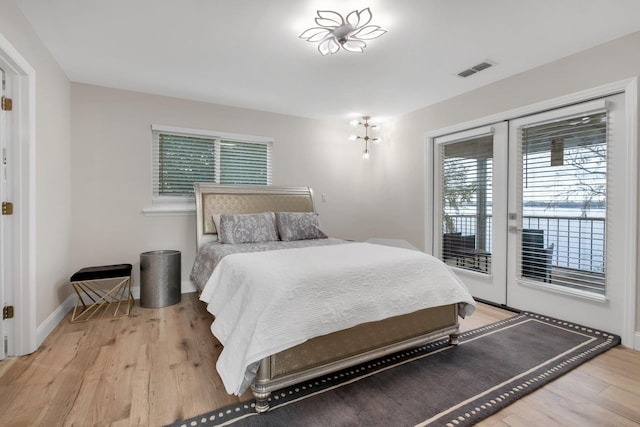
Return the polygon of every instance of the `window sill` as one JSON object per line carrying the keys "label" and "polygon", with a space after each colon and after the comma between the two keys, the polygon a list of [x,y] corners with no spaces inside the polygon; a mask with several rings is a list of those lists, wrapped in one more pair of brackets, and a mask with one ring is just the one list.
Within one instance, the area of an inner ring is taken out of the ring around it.
{"label": "window sill", "polygon": [[176,216],[195,215],[196,208],[194,204],[169,204],[167,205],[162,205],[154,206],[147,208],[143,208],[142,213],[146,216]]}

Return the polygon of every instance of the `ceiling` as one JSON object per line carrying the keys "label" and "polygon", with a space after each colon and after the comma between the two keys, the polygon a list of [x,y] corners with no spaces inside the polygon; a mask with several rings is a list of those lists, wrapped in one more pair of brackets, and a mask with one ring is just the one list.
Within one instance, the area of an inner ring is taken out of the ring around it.
{"label": "ceiling", "polygon": [[[640,29],[640,1],[632,0],[325,0],[16,0],[18,5],[71,81],[319,119],[346,119],[365,114],[381,119],[407,113],[507,77],[603,43]],[[344,15],[369,6],[374,17],[371,22],[388,30],[382,37],[369,42],[363,53],[340,52],[323,57],[318,53],[317,44],[304,41],[297,36],[313,25],[317,10],[334,10]],[[465,79],[456,74],[486,60],[495,63],[493,67]]]}

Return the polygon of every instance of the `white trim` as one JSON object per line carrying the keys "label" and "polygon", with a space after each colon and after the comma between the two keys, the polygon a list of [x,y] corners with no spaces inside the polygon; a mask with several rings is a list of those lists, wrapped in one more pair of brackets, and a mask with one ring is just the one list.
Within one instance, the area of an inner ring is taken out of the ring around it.
{"label": "white trim", "polygon": [[[638,171],[639,161],[638,142],[638,77],[627,81],[625,89],[625,106],[627,118],[626,122],[627,148],[628,152],[627,163],[628,179],[630,189],[627,193],[628,203],[630,210],[625,217],[626,221],[625,229],[628,230],[624,251],[632,262],[626,263],[625,283],[632,283],[635,285],[625,287],[625,305],[623,318],[627,320],[624,325],[622,341],[625,345],[632,345],[634,333],[636,329],[637,292],[638,282],[637,270],[638,250],[638,223],[639,219],[638,210],[638,193],[640,189]],[[634,347],[640,350],[639,346]]]}
{"label": "white trim", "polygon": [[494,128],[491,126],[483,126],[483,127],[471,129],[453,134],[445,135],[447,136],[438,137],[438,144],[448,143],[453,141],[458,142],[462,142],[471,139],[480,138],[478,137],[493,135],[494,133]]}
{"label": "white trim", "polygon": [[[629,260],[638,260],[638,192],[639,188],[637,168],[638,164],[638,76],[597,87],[518,108],[425,133],[425,145],[433,148],[435,138],[446,136],[450,134],[490,125],[501,121],[512,120],[522,117],[541,113],[547,110],[561,108],[624,92],[626,105],[627,147],[629,154],[627,158],[630,182],[632,191],[628,192],[630,211],[626,218],[625,226],[629,232],[626,241],[620,242]],[[628,262],[624,271],[625,283],[630,284],[625,287],[625,305],[621,337],[623,345],[631,346],[637,337],[636,326],[637,296],[638,279],[636,262]],[[425,223],[425,239],[432,238],[434,223]],[[433,189],[429,188],[428,180],[426,184],[427,191],[426,198],[433,198]],[[432,201],[427,201],[427,206],[432,211],[427,211],[428,215],[433,215]],[[432,163],[427,163],[427,168],[432,167]],[[426,160],[433,162],[432,158]],[[436,182],[431,182],[432,187]],[[636,349],[638,344],[636,340]]]}
{"label": "white trim", "polygon": [[38,346],[36,316],[36,181],[35,176],[36,166],[36,71],[1,33],[0,35],[0,53],[11,63],[17,82],[17,90],[13,92],[15,109],[15,114],[19,115],[20,126],[15,130],[14,143],[17,148],[15,156],[16,164],[14,195],[16,205],[20,207],[16,212],[14,233],[18,235],[19,246],[14,253],[15,259],[14,280],[16,284],[13,295],[15,299],[16,315],[14,320],[13,347],[16,355],[23,355],[35,351]]}
{"label": "white trim", "polygon": [[261,136],[238,134],[199,129],[186,128],[173,126],[151,124],[151,130],[155,131],[173,133],[179,133],[189,135],[196,135],[207,136],[225,140],[247,142],[258,142],[265,143],[274,142],[274,138]]}
{"label": "white trim", "polygon": [[640,331],[636,331],[638,332],[635,332],[635,343],[633,349],[640,351]]}
{"label": "white trim", "polygon": [[156,205],[151,207],[143,208],[142,213],[146,216],[188,216],[195,215],[196,209],[195,202],[190,204],[181,204],[177,203],[174,205],[170,204],[162,205]]}
{"label": "white trim", "polygon": [[567,120],[574,117],[580,117],[586,115],[610,110],[612,102],[602,99],[592,101],[558,108],[548,111],[535,114],[537,121],[529,121],[521,128],[529,128],[552,122]]}
{"label": "white trim", "polygon": [[486,126],[499,122],[507,120],[511,120],[525,116],[536,114],[548,110],[571,105],[623,92],[632,88],[637,78],[632,78],[608,84],[576,93],[555,98],[538,103],[521,107],[481,118],[457,124],[433,131],[427,132],[425,137],[434,139],[437,137],[445,136],[451,133],[465,131],[469,129]]}
{"label": "white trim", "polygon": [[[37,338],[37,346],[39,347],[44,341],[66,317],[68,313],[72,310],[75,304],[77,295],[73,293],[67,297],[64,302],[57,307],[47,318],[43,323],[38,326],[36,334]],[[194,283],[188,279],[181,282],[181,294],[195,292],[198,290]],[[139,301],[140,287],[132,287],[131,291],[135,299]]]}
{"label": "white trim", "polygon": [[[195,284],[190,280],[185,280],[181,281],[181,294],[196,292],[198,291],[198,290]],[[139,286],[131,287],[131,291],[134,298],[134,299],[139,300],[140,298],[140,286],[138,285]]]}
{"label": "white trim", "polygon": [[424,222],[425,236],[424,251],[430,255],[434,255],[434,233],[433,228],[435,227],[434,210],[434,204],[436,180],[436,172],[434,167],[435,145],[435,138],[427,138],[427,142],[424,146],[422,158],[426,158],[426,163],[424,168],[425,196],[425,209]]}
{"label": "white trim", "polygon": [[181,293],[186,293],[197,292],[198,290],[195,284],[190,280],[186,280],[181,282]]}
{"label": "white trim", "polygon": [[70,310],[74,307],[76,299],[76,294],[74,293],[67,297],[63,303],[57,307],[55,311],[51,313],[43,323],[38,326],[36,336],[37,334],[37,345],[40,346],[44,341],[64,319]]}

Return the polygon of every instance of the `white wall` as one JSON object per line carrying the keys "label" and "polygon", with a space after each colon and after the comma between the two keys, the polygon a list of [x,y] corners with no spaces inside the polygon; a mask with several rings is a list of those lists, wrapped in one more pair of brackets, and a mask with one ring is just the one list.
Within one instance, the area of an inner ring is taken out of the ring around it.
{"label": "white wall", "polygon": [[71,216],[70,211],[70,82],[32,29],[30,25],[12,0],[0,0],[0,32],[36,71],[36,194],[36,228],[35,232],[36,250],[36,321],[39,326],[65,299],[71,291],[68,282],[70,259]]}
{"label": "white wall", "polygon": [[[151,152],[152,148],[151,124],[155,124],[274,137],[274,185],[312,186],[317,195],[317,206],[323,227],[332,236],[354,239],[370,237],[360,225],[369,215],[365,210],[372,189],[370,177],[372,165],[361,160],[361,146],[347,141],[351,130],[348,123],[333,123],[197,102],[88,85],[73,83],[71,87],[72,159],[71,207],[72,223],[72,270],[85,266],[126,262],[134,265],[134,285],[139,281],[139,253],[151,250],[174,249],[182,251],[182,279],[187,280],[195,255],[195,219],[193,215],[173,216],[144,216],[142,210],[151,206],[152,182]],[[320,202],[320,193],[326,193],[327,203]]]}

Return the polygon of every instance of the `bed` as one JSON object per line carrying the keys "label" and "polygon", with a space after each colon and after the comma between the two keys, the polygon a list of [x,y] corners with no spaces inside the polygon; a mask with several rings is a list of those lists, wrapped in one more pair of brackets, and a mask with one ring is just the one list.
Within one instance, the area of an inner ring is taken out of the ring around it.
{"label": "bed", "polygon": [[[214,319],[211,330],[224,347],[216,365],[228,392],[239,395],[250,385],[256,400],[256,412],[267,412],[272,391],[395,352],[448,336],[452,345],[457,344],[459,328],[458,317],[473,313],[475,303],[463,284],[443,263],[421,252],[379,245],[328,238],[320,230],[302,231],[303,239],[292,239],[287,221],[302,218],[316,218],[312,189],[307,187],[243,186],[196,183],[196,240],[198,252],[190,275]],[[259,221],[258,232],[272,235],[270,218],[274,218],[279,237],[275,240],[245,241],[245,234],[235,234],[240,220],[248,218],[267,222],[267,231]],[[415,275],[431,277],[436,284],[428,287],[414,279]],[[383,307],[376,299],[385,299]],[[380,281],[380,288],[371,287]],[[425,301],[433,296],[434,302]]]}

